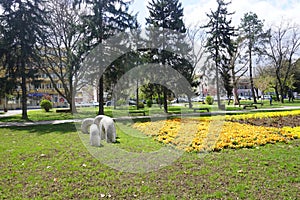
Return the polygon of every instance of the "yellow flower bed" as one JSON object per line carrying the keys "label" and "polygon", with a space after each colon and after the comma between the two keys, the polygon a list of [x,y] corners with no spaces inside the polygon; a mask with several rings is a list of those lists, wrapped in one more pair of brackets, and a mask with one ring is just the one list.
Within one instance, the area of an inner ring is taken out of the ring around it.
{"label": "yellow flower bed", "polygon": [[283,127],[282,130],[283,134],[282,132],[283,135],[288,137],[291,138],[297,139],[300,138],[300,126],[298,127],[293,127],[295,128],[289,127]]}
{"label": "yellow flower bed", "polygon": [[267,112],[253,113],[249,113],[245,114],[237,115],[226,116],[226,120],[232,121],[230,120],[253,119],[260,119],[265,118],[280,117],[291,116],[300,115],[300,110],[292,110],[294,111],[289,111],[271,112]]}
{"label": "yellow flower bed", "polygon": [[141,123],[137,123],[133,125],[133,127],[148,135],[152,136],[157,140],[166,144],[170,144],[174,145],[178,148],[189,152],[194,151],[200,152],[201,151],[218,151],[225,148],[251,148],[257,146],[264,145],[268,143],[285,142],[290,139],[295,139],[300,137],[300,127],[293,128],[285,127],[281,129],[275,128],[236,123],[236,122],[211,121],[207,119],[172,119],[174,120],[169,120]]}

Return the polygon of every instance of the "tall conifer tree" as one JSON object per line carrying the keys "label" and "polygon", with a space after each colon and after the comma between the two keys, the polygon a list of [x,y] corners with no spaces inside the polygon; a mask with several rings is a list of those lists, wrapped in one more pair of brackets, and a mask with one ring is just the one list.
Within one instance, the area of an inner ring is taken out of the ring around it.
{"label": "tall conifer tree", "polygon": [[[156,54],[159,59],[158,62],[162,63],[163,65],[168,64],[178,71],[183,71],[181,68],[182,65],[178,64],[182,60],[178,59],[178,55],[173,52],[183,52],[187,53],[189,47],[184,41],[184,34],[186,33],[186,29],[183,20],[183,11],[182,4],[177,0],[152,0],[149,4],[148,8],[149,10],[150,16],[146,19],[148,27],[147,26],[150,42],[156,41],[157,46],[156,52],[151,53]],[[163,87],[164,105],[164,110],[167,114],[168,111],[167,100],[167,93],[168,91],[166,87]],[[175,60],[178,62],[174,62]]]}
{"label": "tall conifer tree", "polygon": [[216,78],[218,107],[221,108],[220,97],[220,79],[219,75],[221,75],[226,91],[230,91],[231,86],[230,85],[230,57],[234,54],[235,47],[232,41],[232,37],[235,36],[234,29],[231,25],[231,21],[227,18],[234,13],[228,13],[227,6],[231,3],[226,3],[222,0],[217,0],[218,6],[216,11],[211,11],[211,13],[206,15],[211,19],[208,24],[204,27],[211,29],[207,33],[209,34],[207,45],[206,45],[211,55],[211,57],[215,63]]}
{"label": "tall conifer tree", "polygon": [[6,66],[11,69],[15,68],[14,78],[21,79],[22,99],[22,119],[28,119],[27,110],[27,89],[26,85],[29,78],[33,74],[32,71],[34,68],[34,63],[39,61],[37,50],[39,46],[44,38],[44,32],[43,28],[46,24],[44,20],[43,0],[29,0],[25,1],[17,0],[1,0],[0,5],[3,10],[1,17],[0,15],[4,45],[7,51],[5,52]]}
{"label": "tall conifer tree", "polygon": [[[90,49],[102,43],[110,37],[111,37],[118,33],[123,32],[128,29],[136,28],[137,24],[136,17],[129,13],[129,6],[132,1],[118,0],[76,0],[76,4],[79,5],[83,3],[90,9],[88,13],[84,16],[85,24],[83,30],[85,31],[86,39],[86,45],[87,43]],[[104,76],[101,76],[98,87],[99,93],[99,109],[98,114],[104,114],[104,110],[103,106],[104,102]]]}
{"label": "tall conifer tree", "polygon": [[263,21],[259,20],[257,15],[254,13],[250,12],[245,14],[241,21],[240,27],[241,37],[243,37],[246,42],[248,49],[247,51],[249,63],[249,73],[250,77],[251,91],[253,99],[255,103],[257,102],[255,94],[254,84],[253,77],[253,59],[254,53],[260,52],[258,50],[259,43],[263,42],[267,35],[263,30],[263,25],[264,27]]}

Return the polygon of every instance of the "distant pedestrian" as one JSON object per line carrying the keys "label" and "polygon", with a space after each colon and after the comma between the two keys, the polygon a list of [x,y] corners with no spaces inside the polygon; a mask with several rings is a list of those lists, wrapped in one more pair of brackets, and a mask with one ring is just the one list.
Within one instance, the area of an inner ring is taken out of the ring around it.
{"label": "distant pedestrian", "polygon": [[288,92],[288,98],[289,100],[287,101],[292,102],[290,101],[294,102],[294,95],[292,91],[292,90],[289,89]]}
{"label": "distant pedestrian", "polygon": [[271,107],[272,105],[272,96],[270,96],[269,100],[270,102]]}

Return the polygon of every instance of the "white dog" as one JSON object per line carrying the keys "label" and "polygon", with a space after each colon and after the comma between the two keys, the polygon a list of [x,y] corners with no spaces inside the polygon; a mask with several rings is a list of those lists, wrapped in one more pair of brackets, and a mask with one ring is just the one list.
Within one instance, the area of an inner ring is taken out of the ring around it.
{"label": "white dog", "polygon": [[107,143],[112,143],[116,142],[116,130],[113,119],[109,117],[105,116],[104,116],[100,122],[99,127],[100,131],[101,139],[105,139]]}
{"label": "white dog", "polygon": [[96,124],[92,124],[90,127],[90,144],[91,146],[95,146],[99,147],[101,144],[100,145],[101,136],[101,132],[99,130],[97,125]]}

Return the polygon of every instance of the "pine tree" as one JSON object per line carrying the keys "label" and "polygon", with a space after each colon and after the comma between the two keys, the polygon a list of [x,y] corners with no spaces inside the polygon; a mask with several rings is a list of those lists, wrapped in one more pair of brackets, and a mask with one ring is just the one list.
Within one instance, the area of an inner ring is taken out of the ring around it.
{"label": "pine tree", "polygon": [[247,52],[248,56],[249,64],[249,72],[251,88],[252,96],[255,103],[257,102],[255,94],[254,84],[253,77],[253,56],[255,52],[258,52],[258,48],[260,41],[264,41],[262,40],[267,36],[264,32],[263,29],[263,25],[264,27],[263,21],[259,20],[257,15],[255,13],[249,12],[251,13],[246,13],[242,19],[241,20],[240,31],[241,29],[241,37],[243,37],[245,41],[246,39],[246,44],[248,48]]}
{"label": "pine tree", "polygon": [[[87,15],[84,16],[85,24],[83,29],[85,32],[86,38],[86,42],[90,49],[98,45],[103,43],[104,41],[120,32],[124,32],[125,30],[134,28],[137,26],[136,17],[129,13],[129,9],[130,1],[118,0],[76,0],[76,4],[79,5],[84,2],[87,6],[91,8]],[[104,114],[104,110],[103,106],[104,102],[104,76],[101,76],[98,87],[99,93],[99,108],[98,115]]]}
{"label": "pine tree", "polygon": [[211,11],[211,13],[206,15],[211,19],[208,24],[203,28],[211,28],[207,33],[209,34],[208,41],[206,46],[210,53],[213,60],[214,60],[215,64],[217,91],[218,108],[221,108],[220,97],[220,81],[219,74],[221,74],[223,81],[224,86],[227,92],[227,94],[231,87],[230,84],[230,67],[229,62],[230,64],[230,58],[233,54],[235,47],[233,43],[231,37],[235,36],[234,29],[231,25],[231,21],[226,18],[234,13],[228,13],[227,6],[231,3],[226,3],[222,0],[217,0],[218,6],[217,11]]}
{"label": "pine tree", "polygon": [[[182,4],[177,0],[152,0],[149,4],[148,8],[149,10],[150,16],[146,19],[149,38],[151,43],[155,41],[155,49],[152,50],[151,54],[156,54],[159,59],[155,62],[159,62],[164,65],[168,64],[180,72],[184,72],[183,65],[177,63],[185,64],[185,61],[181,60],[180,54],[188,52],[189,47],[184,41],[186,30],[183,20],[183,11]],[[167,98],[168,91],[166,87],[163,87],[164,106],[164,110],[167,114],[168,111]],[[186,65],[190,67],[192,65]],[[170,61],[173,60],[173,62]]]}
{"label": "pine tree", "polygon": [[[6,67],[11,69],[9,70],[15,72],[13,75],[15,79],[21,78],[22,100],[22,119],[28,119],[27,110],[27,92],[26,85],[28,78],[34,74],[34,63],[39,61],[39,57],[37,52],[38,46],[44,38],[44,34],[43,27],[47,24],[44,20],[43,0],[22,1],[18,0],[1,0],[0,3],[3,12],[0,17],[2,28],[3,39],[5,43],[4,45],[8,51],[5,51]],[[10,70],[13,68],[17,70]]]}

